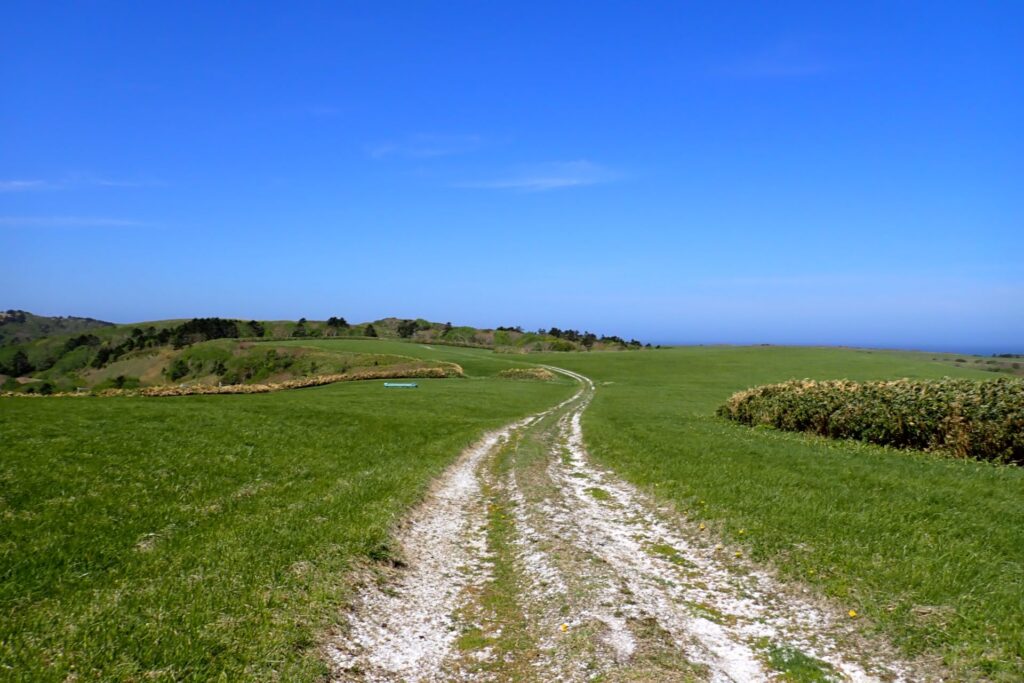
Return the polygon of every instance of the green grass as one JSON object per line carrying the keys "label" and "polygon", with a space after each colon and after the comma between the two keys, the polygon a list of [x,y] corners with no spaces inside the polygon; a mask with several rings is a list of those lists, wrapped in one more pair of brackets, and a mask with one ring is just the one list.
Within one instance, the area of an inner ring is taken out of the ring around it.
{"label": "green grass", "polygon": [[768,653],[770,666],[782,674],[782,680],[794,683],[831,683],[841,681],[841,677],[837,675],[833,667],[825,662],[815,659],[796,649],[785,647],[771,647]]}
{"label": "green grass", "polygon": [[[313,680],[324,672],[315,647],[347,596],[346,575],[357,563],[391,557],[389,529],[429,480],[481,431],[561,400],[573,390],[565,379],[548,383],[499,381],[499,371],[542,361],[582,372],[598,382],[597,396],[584,417],[585,436],[595,458],[777,568],[785,579],[809,583],[859,614],[858,625],[887,635],[909,654],[940,654],[958,679],[1021,680],[1024,672],[1024,470],[736,425],[713,415],[716,407],[737,389],[795,378],[992,377],[991,373],[959,369],[928,354],[785,348],[689,348],[623,353],[568,353],[522,356],[387,340],[298,340],[299,346],[450,361],[463,365],[468,379],[423,381],[415,392],[384,392],[375,381],[272,394],[151,399],[4,399],[0,411],[0,680],[61,681],[76,672],[82,679],[247,680]],[[792,676],[816,676],[812,664],[778,652],[778,665]]]}
{"label": "green grass", "polygon": [[960,370],[924,354],[828,349],[758,348],[681,348],[637,353],[550,354],[533,358],[585,373],[598,383],[597,396],[582,419],[587,443],[597,459],[642,487],[719,530],[731,543],[743,544],[755,559],[775,564],[784,578],[810,583],[837,599],[844,609],[856,609],[864,629],[884,632],[909,654],[939,654],[959,677],[1009,681],[1024,678],[1024,469],[948,459],[850,442],[741,426],[713,416],[715,409],[737,389],[794,378],[871,380],[901,377],[993,377],[987,372]]}
{"label": "green grass", "polygon": [[316,647],[325,630],[336,623],[349,588],[345,578],[358,563],[391,558],[390,529],[406,508],[423,494],[426,483],[483,431],[562,400],[573,390],[569,383],[514,383],[486,377],[486,361],[475,365],[477,380],[422,380],[416,392],[385,392],[378,381],[259,395],[168,398],[3,399],[0,407],[0,680],[61,682],[76,674],[83,680],[315,680],[326,672]]}
{"label": "green grass", "polygon": [[532,367],[536,361],[532,356],[512,356],[494,353],[486,349],[426,344],[388,339],[304,339],[282,344],[357,353],[398,355],[422,359],[447,361],[457,363],[462,366],[469,378],[490,378],[503,370],[515,367]]}

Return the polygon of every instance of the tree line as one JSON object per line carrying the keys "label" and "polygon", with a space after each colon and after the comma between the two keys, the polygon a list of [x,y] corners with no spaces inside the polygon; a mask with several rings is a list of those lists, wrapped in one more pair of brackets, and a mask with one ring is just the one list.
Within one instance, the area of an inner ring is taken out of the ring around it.
{"label": "tree line", "polygon": [[[265,337],[266,329],[263,323],[253,320],[247,322],[216,317],[192,319],[178,325],[158,329],[154,326],[133,328],[128,335],[115,344],[111,341],[105,343],[96,334],[84,333],[69,338],[56,356],[50,356],[34,365],[23,351],[19,350],[0,363],[0,373],[16,377],[49,369],[62,357],[83,347],[93,349],[87,365],[96,368],[101,368],[135,350],[170,345],[177,350],[196,343],[222,338]],[[590,350],[595,343],[617,344],[623,347],[639,348],[644,345],[636,339],[627,340],[615,335],[597,335],[591,332],[553,327],[538,330],[537,334],[579,344]],[[396,332],[400,338],[412,338],[418,331],[430,329],[434,326],[423,319],[399,321]],[[309,329],[307,319],[301,318],[293,329],[292,337],[314,336],[319,331]],[[340,330],[352,328],[344,317],[332,316],[325,321],[328,329]],[[498,326],[496,330],[524,334],[523,328],[519,326]],[[372,324],[367,324],[363,332],[364,336],[377,338],[378,334]],[[444,324],[441,334],[446,336],[453,328],[450,322]],[[24,312],[8,311],[4,314],[8,320]]]}
{"label": "tree line", "polygon": [[[255,320],[240,326],[238,321],[212,317],[210,318],[195,318],[176,326],[157,330],[153,325],[144,330],[137,327],[132,329],[130,335],[117,344],[106,344],[99,347],[89,365],[98,369],[132,351],[171,344],[174,349],[180,349],[193,344],[213,339],[228,338],[236,338],[243,336],[262,336],[264,332],[263,325]],[[68,344],[83,342],[88,343],[95,339],[95,335],[82,335],[69,341]]]}
{"label": "tree line", "polygon": [[146,328],[134,327],[128,335],[117,343],[109,342],[105,343],[96,334],[84,333],[71,337],[64,343],[56,357],[50,356],[34,365],[28,358],[24,351],[19,349],[0,365],[0,374],[22,376],[49,369],[62,357],[83,347],[94,349],[88,365],[94,368],[101,368],[134,350],[171,345],[177,350],[199,342],[222,338],[237,338],[245,336],[264,337],[265,329],[263,324],[254,320],[245,323],[238,321],[213,317],[209,318],[195,318],[176,326],[158,329],[152,325]]}
{"label": "tree line", "polygon": [[602,335],[599,337],[594,333],[587,331],[582,332],[572,329],[563,330],[555,327],[545,330],[541,327],[536,334],[549,336],[580,344],[589,349],[597,342],[608,343],[614,343],[626,347],[640,348],[644,345],[639,340],[633,339],[629,340],[628,342],[621,337],[614,335]]}

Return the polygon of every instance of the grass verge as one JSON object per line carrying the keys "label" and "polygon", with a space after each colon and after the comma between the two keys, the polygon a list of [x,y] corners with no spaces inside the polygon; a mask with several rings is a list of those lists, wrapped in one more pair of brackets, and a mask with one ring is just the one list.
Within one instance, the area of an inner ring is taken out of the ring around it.
{"label": "grass verge", "polygon": [[981,372],[959,371],[922,354],[830,349],[758,348],[680,348],[624,354],[554,354],[536,359],[586,374],[598,383],[598,394],[582,420],[587,443],[595,457],[627,478],[718,531],[729,543],[742,544],[754,559],[775,565],[783,579],[811,584],[856,614],[865,631],[882,631],[909,655],[941,658],[958,679],[1021,680],[1024,676],[1024,469],[973,462],[780,431],[748,428],[714,416],[715,409],[737,390],[797,378],[871,380],[900,378],[987,377]]}
{"label": "grass verge", "polygon": [[564,399],[572,389],[567,383],[511,383],[487,377],[488,365],[483,361],[474,367],[479,380],[423,380],[416,392],[387,392],[377,382],[337,384],[300,391],[238,396],[195,396],[163,401],[141,398],[0,400],[0,516],[0,678],[13,681],[116,680],[316,680],[326,672],[315,647],[319,632],[333,622],[347,594],[346,574],[361,562],[389,559],[391,526],[453,457],[482,432]]}

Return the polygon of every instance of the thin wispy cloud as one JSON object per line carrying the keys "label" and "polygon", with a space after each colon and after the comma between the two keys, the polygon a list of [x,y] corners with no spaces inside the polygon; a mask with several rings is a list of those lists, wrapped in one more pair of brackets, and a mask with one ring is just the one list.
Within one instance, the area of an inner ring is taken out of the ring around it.
{"label": "thin wispy cloud", "polygon": [[619,175],[604,166],[583,160],[566,162],[555,162],[522,168],[500,177],[455,183],[455,187],[474,189],[486,189],[528,192],[541,192],[607,183],[618,179]]}
{"label": "thin wispy cloud", "polygon": [[795,43],[788,42],[777,44],[758,53],[719,65],[712,70],[712,75],[730,78],[745,79],[777,79],[809,77],[826,73],[829,69],[829,65],[807,48]]}
{"label": "thin wispy cloud", "polygon": [[60,179],[54,180],[33,179],[29,180],[19,179],[10,179],[0,180],[0,192],[12,193],[17,192],[53,191],[93,187],[108,188],[130,188],[161,187],[165,185],[162,181],[147,179],[124,179],[104,177],[85,174],[73,174]]}
{"label": "thin wispy cloud", "polygon": [[41,180],[0,180],[0,192],[26,192],[43,190],[47,189],[51,186],[47,181]]}
{"label": "thin wispy cloud", "polygon": [[369,156],[374,159],[383,159],[391,157],[400,157],[421,159],[450,156],[469,153],[477,150],[483,145],[483,139],[478,135],[453,135],[417,134],[400,141],[392,140],[367,146],[366,151]]}
{"label": "thin wispy cloud", "polygon": [[87,177],[77,181],[81,185],[101,187],[138,188],[161,187],[166,186],[166,183],[157,180],[141,179],[124,179],[93,177]]}
{"label": "thin wispy cloud", "polygon": [[[716,277],[703,279],[698,282],[702,287],[745,288],[783,287],[798,288],[816,288],[836,286],[852,286],[879,282],[883,279],[882,275],[875,273],[856,274],[852,273],[808,273],[800,275],[781,274],[775,275],[770,274],[728,277]],[[886,277],[890,282],[892,277]]]}
{"label": "thin wispy cloud", "polygon": [[0,227],[21,228],[115,228],[153,227],[151,223],[128,219],[104,217],[68,216],[0,216]]}

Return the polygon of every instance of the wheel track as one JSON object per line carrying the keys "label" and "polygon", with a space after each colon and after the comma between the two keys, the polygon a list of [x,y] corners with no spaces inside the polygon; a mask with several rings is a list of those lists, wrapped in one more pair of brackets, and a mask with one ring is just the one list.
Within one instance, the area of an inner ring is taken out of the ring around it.
{"label": "wheel track", "polygon": [[362,589],[349,616],[349,631],[344,639],[337,639],[326,648],[336,670],[336,680],[389,681],[399,680],[422,681],[438,680],[441,665],[458,633],[453,615],[468,587],[484,583],[489,575],[486,541],[486,512],[478,473],[481,463],[505,442],[512,433],[530,422],[530,417],[488,434],[463,454],[434,487],[424,504],[415,511],[400,539],[407,568],[399,572],[395,581],[385,586],[371,582]]}
{"label": "wheel track", "polygon": [[[859,682],[920,680],[882,644],[870,644],[875,650],[862,654],[865,642],[829,608],[802,598],[763,570],[733,559],[697,540],[684,522],[663,513],[632,486],[592,463],[583,443],[581,418],[596,390],[588,377],[560,368],[544,366],[580,383],[580,391],[560,404],[486,435],[447,471],[400,537],[408,565],[387,585],[367,584],[349,615],[349,633],[328,645],[336,680],[387,681],[495,680],[584,681],[599,675],[608,680],[705,680],[723,682],[774,680],[780,675],[768,667],[768,646],[792,648],[827,665],[835,679]],[[471,604],[493,578],[486,531],[488,505],[497,501],[509,508],[514,534],[510,559],[517,568],[516,600],[537,643],[532,669],[503,672],[501,661],[484,668],[474,665],[493,656],[488,648],[466,653],[452,647],[465,624],[458,615],[482,612]],[[516,459],[517,444],[528,437],[542,443],[545,453],[539,464]],[[503,476],[495,478],[492,465],[502,456],[513,464]]]}

